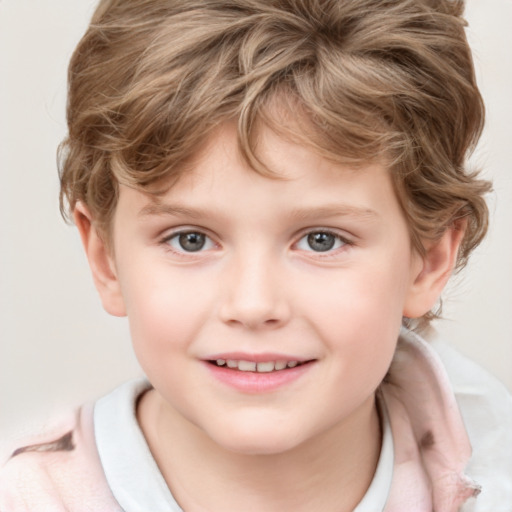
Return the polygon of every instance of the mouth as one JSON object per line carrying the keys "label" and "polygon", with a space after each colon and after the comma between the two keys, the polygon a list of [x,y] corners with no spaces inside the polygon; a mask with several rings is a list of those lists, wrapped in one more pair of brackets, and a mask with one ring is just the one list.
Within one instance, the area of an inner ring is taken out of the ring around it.
{"label": "mouth", "polygon": [[230,354],[215,354],[204,360],[206,367],[210,369],[210,374],[217,380],[238,392],[252,395],[257,394],[274,392],[292,384],[306,376],[315,365],[318,359],[299,359],[292,355],[287,356],[279,354],[266,354],[248,355],[232,353]]}
{"label": "mouth", "polygon": [[215,360],[208,360],[208,363],[214,366],[235,371],[259,373],[270,373],[281,372],[295,368],[304,365],[313,361],[314,360],[300,361],[293,360],[287,361],[267,361],[259,362],[243,360],[227,359],[217,359]]}

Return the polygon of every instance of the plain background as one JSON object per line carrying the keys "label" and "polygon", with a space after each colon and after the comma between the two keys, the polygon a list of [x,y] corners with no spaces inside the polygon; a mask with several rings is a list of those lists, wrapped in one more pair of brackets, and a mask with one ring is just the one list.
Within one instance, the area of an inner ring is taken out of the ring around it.
{"label": "plain background", "polygon": [[[110,318],[102,309],[92,283],[76,229],[64,224],[58,213],[58,185],[55,150],[66,131],[64,118],[67,62],[93,11],[96,0],[0,0],[0,377],[0,452],[11,447],[10,440],[23,434],[31,425],[68,407],[98,397],[128,378],[142,374],[131,351],[126,319]],[[468,0],[467,16],[470,24],[468,35],[474,51],[479,83],[486,102],[488,115],[485,133],[472,162],[485,170],[484,177],[493,179],[495,191],[489,199],[492,215],[492,225],[487,239],[476,252],[468,269],[452,283],[445,295],[445,320],[436,326],[443,337],[497,376],[512,390],[512,172],[511,155],[512,135],[512,31],[512,0]]]}

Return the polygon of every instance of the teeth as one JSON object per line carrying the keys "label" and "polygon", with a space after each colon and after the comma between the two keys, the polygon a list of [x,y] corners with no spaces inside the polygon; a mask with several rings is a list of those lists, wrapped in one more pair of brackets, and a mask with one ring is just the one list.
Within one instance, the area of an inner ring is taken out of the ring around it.
{"label": "teeth", "polygon": [[283,370],[287,368],[294,368],[299,364],[298,361],[281,361],[255,362],[243,360],[233,360],[217,359],[216,362],[217,366],[226,366],[232,369],[237,369],[240,371],[264,373],[270,373],[268,372]]}
{"label": "teeth", "polygon": [[238,362],[238,369],[241,371],[256,371],[256,366],[257,366],[255,362],[251,362],[242,360]]}
{"label": "teeth", "polygon": [[274,362],[262,362],[257,364],[257,371],[260,372],[270,372],[274,370]]}

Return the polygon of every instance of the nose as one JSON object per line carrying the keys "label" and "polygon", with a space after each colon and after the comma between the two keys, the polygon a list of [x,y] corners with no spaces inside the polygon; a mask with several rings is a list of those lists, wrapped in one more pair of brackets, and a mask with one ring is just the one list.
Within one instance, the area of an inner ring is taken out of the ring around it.
{"label": "nose", "polygon": [[240,325],[252,330],[277,328],[286,324],[290,317],[290,304],[287,297],[284,277],[277,264],[272,258],[254,254],[247,258],[239,258],[230,268],[220,285],[223,289],[220,316],[222,321],[233,326]]}

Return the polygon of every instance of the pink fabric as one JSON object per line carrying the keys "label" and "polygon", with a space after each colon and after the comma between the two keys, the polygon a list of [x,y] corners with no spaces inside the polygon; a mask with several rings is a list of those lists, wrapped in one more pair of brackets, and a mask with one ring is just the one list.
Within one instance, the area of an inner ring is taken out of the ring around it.
{"label": "pink fabric", "polygon": [[[11,458],[0,472],[0,512],[123,512],[107,485],[95,445],[93,425],[93,403],[82,407],[65,421],[59,423],[54,436],[50,438],[52,442],[42,443],[41,439],[31,440],[36,446]],[[71,444],[58,451],[52,451],[56,440],[72,432]]]}
{"label": "pink fabric", "polygon": [[392,487],[385,512],[402,512],[406,510],[421,512],[441,511],[446,512],[457,512],[466,499],[479,494],[479,486],[464,475],[464,470],[471,456],[471,446],[445,370],[438,356],[428,344],[411,332],[401,338],[389,374],[380,387],[388,410],[395,446],[395,463]]}
{"label": "pink fabric", "polygon": [[[418,337],[408,334],[401,338],[390,372],[379,390],[385,402],[392,429],[395,449],[394,471],[390,493],[384,512],[456,512],[468,498],[478,494],[478,486],[464,475],[463,471],[470,457],[471,447],[452,391],[442,364],[433,350]],[[122,512],[107,485],[94,440],[92,404],[83,407],[65,424],[60,426],[52,440],[62,438],[60,443],[41,443],[11,458],[0,473],[0,512]],[[65,435],[71,431],[72,438]]]}

